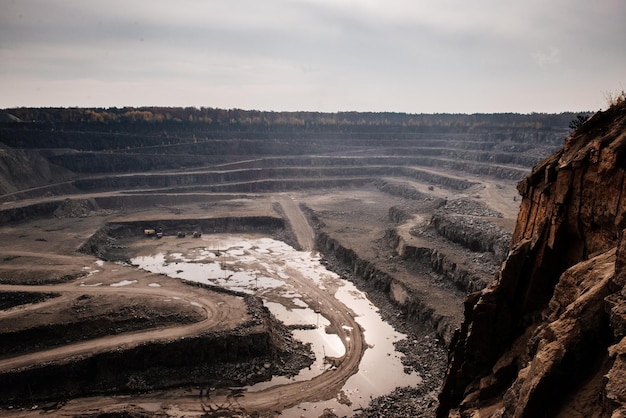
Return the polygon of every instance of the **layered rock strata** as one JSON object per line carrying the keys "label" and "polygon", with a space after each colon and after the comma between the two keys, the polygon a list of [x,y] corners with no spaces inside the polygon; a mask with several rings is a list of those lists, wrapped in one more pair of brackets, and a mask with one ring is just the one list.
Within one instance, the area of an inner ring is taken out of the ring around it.
{"label": "layered rock strata", "polygon": [[494,282],[484,290],[471,294],[465,302],[465,320],[451,346],[448,372],[440,395],[439,417],[457,417],[626,416],[626,240],[624,234],[626,223],[626,103],[621,103],[595,115],[568,138],[563,148],[536,166],[531,174],[518,184],[518,188],[523,198],[509,254]]}

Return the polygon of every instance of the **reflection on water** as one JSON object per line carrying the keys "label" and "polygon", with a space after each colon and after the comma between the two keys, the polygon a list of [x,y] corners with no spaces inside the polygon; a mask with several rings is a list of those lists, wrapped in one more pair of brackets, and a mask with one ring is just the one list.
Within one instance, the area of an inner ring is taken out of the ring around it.
{"label": "reflection on water", "polygon": [[281,416],[318,416],[323,409],[330,408],[339,416],[352,415],[355,409],[366,406],[371,398],[387,394],[397,387],[418,384],[422,379],[415,373],[405,374],[401,360],[402,354],[396,351],[393,343],[405,337],[382,320],[377,310],[362,293],[351,283],[341,279],[322,265],[319,256],[307,252],[297,251],[285,243],[268,238],[249,237],[226,235],[204,235],[201,240],[193,240],[198,246],[187,250],[133,258],[130,262],[145,270],[173,277],[222,287],[241,292],[258,295],[273,314],[286,325],[310,325],[314,329],[294,330],[294,336],[302,342],[311,344],[317,360],[310,369],[305,369],[293,378],[275,377],[270,381],[251,386],[246,390],[257,391],[276,385],[297,381],[308,380],[324,371],[327,366],[323,364],[324,356],[339,357],[345,354],[345,348],[337,335],[326,333],[326,327],[330,322],[315,310],[315,301],[308,301],[293,288],[289,279],[296,273],[315,283],[317,287],[332,293],[353,312],[357,321],[363,329],[368,347],[365,352],[358,372],[347,381],[342,391],[348,401],[335,399],[314,404],[305,403],[282,412]]}

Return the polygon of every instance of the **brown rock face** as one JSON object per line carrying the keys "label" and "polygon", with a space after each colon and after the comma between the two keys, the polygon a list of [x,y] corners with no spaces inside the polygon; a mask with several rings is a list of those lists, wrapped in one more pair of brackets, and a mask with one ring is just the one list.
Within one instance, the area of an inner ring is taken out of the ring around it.
{"label": "brown rock face", "polygon": [[496,280],[485,290],[470,295],[466,301],[465,320],[451,346],[449,368],[440,396],[438,416],[523,417],[561,416],[566,417],[626,417],[626,240],[624,236],[626,205],[626,103],[622,103],[596,115],[570,136],[562,149],[538,165],[518,186],[523,198],[511,244],[511,250]]}

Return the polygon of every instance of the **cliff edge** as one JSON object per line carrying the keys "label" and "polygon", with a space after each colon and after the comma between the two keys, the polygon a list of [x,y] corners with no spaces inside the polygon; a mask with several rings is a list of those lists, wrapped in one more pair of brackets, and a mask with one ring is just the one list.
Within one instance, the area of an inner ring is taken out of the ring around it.
{"label": "cliff edge", "polygon": [[626,417],[626,253],[626,102],[622,101],[604,112],[599,112],[568,137],[563,148],[536,166],[530,175],[519,183],[518,188],[523,198],[508,256],[494,282],[484,290],[471,294],[465,301],[465,319],[450,348],[448,371],[440,395],[438,417]]}

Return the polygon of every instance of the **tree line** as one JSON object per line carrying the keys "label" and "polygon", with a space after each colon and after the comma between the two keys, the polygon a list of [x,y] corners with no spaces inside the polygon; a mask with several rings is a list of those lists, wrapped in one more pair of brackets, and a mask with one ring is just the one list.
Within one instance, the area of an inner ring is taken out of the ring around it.
{"label": "tree line", "polygon": [[92,129],[99,128],[121,130],[133,125],[152,125],[169,126],[192,125],[212,129],[242,129],[247,130],[298,129],[355,130],[376,128],[433,131],[466,131],[495,128],[552,129],[564,129],[579,114],[570,112],[554,114],[540,113],[448,114],[444,113],[428,114],[418,114],[387,112],[282,112],[202,107],[113,107],[111,108],[14,108],[3,110],[25,123],[50,125],[59,129]]}

